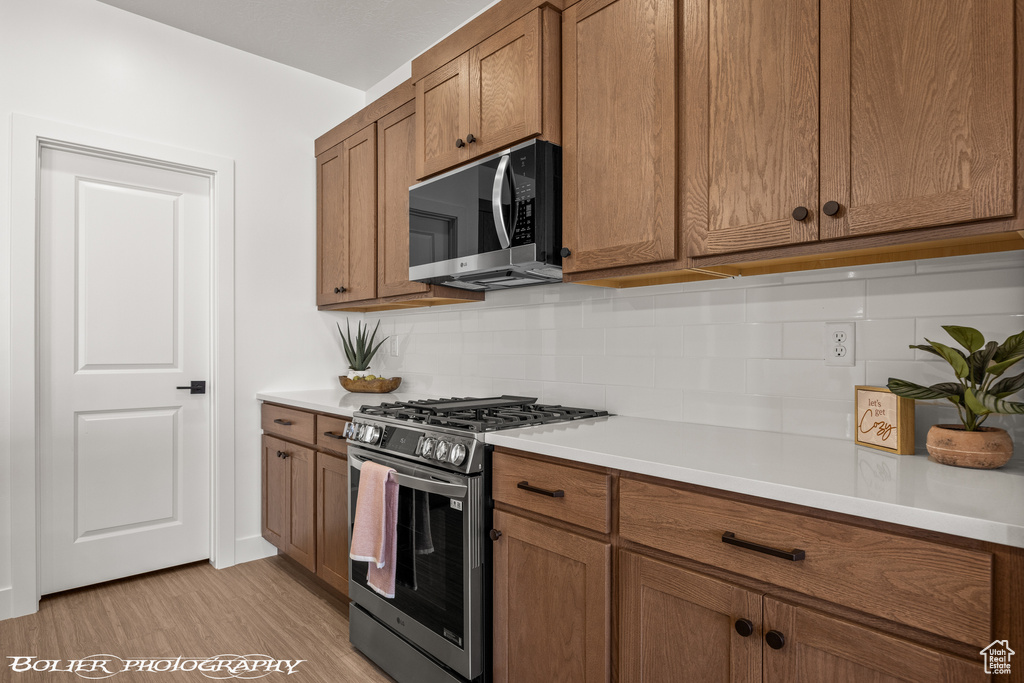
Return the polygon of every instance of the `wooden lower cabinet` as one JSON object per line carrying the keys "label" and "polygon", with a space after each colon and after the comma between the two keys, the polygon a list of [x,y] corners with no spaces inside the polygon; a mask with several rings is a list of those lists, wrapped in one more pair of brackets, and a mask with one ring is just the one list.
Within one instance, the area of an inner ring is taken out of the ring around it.
{"label": "wooden lower cabinet", "polygon": [[348,491],[347,458],[318,452],[316,468],[316,519],[317,537],[316,574],[333,587],[346,595],[348,594]]}
{"label": "wooden lower cabinet", "polygon": [[492,527],[502,534],[493,544],[494,582],[493,680],[497,683],[548,681],[597,683],[610,680],[611,544],[496,510]]}
{"label": "wooden lower cabinet", "polygon": [[642,682],[710,681],[786,683],[833,681],[910,681],[952,683],[988,680],[980,663],[969,661],[729,583],[629,551],[619,552],[620,637],[620,682]]}
{"label": "wooden lower cabinet", "polygon": [[315,451],[270,436],[264,435],[262,439],[262,479],[263,483],[262,514],[263,536],[283,552],[311,571],[315,571],[315,530],[314,525]]}

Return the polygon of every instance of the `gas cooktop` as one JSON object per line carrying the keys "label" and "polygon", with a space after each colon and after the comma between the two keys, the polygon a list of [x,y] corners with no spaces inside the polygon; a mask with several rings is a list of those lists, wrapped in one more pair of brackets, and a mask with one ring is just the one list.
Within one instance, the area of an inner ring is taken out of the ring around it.
{"label": "gas cooktop", "polygon": [[371,418],[388,418],[426,426],[446,427],[476,433],[607,416],[607,411],[601,411],[536,403],[536,398],[503,395],[499,397],[483,398],[457,398],[404,401],[362,406],[358,412],[359,416]]}

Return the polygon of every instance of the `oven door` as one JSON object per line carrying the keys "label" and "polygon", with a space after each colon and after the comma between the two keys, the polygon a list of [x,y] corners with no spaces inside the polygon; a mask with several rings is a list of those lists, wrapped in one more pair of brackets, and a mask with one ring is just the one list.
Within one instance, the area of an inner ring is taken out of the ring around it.
{"label": "oven door", "polygon": [[470,680],[482,673],[485,630],[483,620],[483,497],[481,476],[455,473],[420,466],[350,445],[348,453],[350,492],[349,496],[350,526],[354,522],[361,468],[367,459],[396,470],[399,487],[399,502],[395,598],[384,598],[367,586],[368,563],[349,559],[349,597],[383,624],[438,661]]}

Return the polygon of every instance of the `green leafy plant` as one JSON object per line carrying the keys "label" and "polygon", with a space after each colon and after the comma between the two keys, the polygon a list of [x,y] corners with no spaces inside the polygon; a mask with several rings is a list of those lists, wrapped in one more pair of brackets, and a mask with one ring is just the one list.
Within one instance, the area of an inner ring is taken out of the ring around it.
{"label": "green leafy plant", "polygon": [[957,381],[939,383],[927,387],[891,377],[886,387],[893,393],[902,397],[923,400],[946,399],[956,405],[962,423],[967,431],[976,431],[991,413],[1024,414],[1024,403],[1004,400],[1024,387],[1024,372],[1015,376],[1003,377],[1005,372],[1024,358],[1024,332],[1010,336],[1001,344],[994,341],[986,342],[981,332],[969,327],[950,325],[942,327],[966,352],[925,338],[926,344],[909,346],[941,357],[952,366]]}
{"label": "green leafy plant", "polygon": [[357,323],[357,335],[353,339],[348,320],[346,320],[346,332],[341,332],[340,323],[337,323],[340,336],[344,346],[345,353],[351,369],[357,371],[362,371],[368,368],[374,356],[380,347],[389,337],[385,337],[374,346],[375,337],[380,323],[379,319],[371,335],[368,324],[364,329],[362,322]]}

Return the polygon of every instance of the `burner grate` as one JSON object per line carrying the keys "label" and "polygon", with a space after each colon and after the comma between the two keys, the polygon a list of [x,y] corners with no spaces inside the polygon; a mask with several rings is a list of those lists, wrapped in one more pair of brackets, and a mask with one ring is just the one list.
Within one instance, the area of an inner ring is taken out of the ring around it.
{"label": "burner grate", "polygon": [[444,426],[474,432],[482,432],[582,419],[609,415],[606,411],[598,411],[587,409],[535,403],[535,398],[511,396],[502,396],[493,398],[433,399],[384,403],[378,406],[363,406],[359,411],[362,416],[388,417],[427,425]]}

